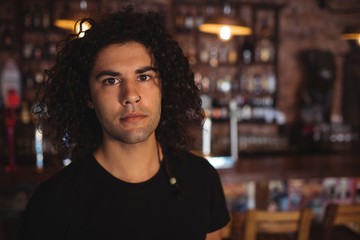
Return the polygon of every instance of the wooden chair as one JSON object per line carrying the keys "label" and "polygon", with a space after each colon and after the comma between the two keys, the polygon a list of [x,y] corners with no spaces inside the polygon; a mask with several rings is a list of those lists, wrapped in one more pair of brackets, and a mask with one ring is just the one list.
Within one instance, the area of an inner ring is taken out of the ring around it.
{"label": "wooden chair", "polygon": [[231,213],[230,232],[230,239],[233,240],[243,240],[244,231],[245,225],[246,213],[244,212],[233,212]]}
{"label": "wooden chair", "polygon": [[360,239],[360,232],[356,232],[360,230],[360,204],[336,204],[332,203],[327,205],[322,223],[322,240],[336,239],[340,239],[344,240],[351,239]]}
{"label": "wooden chair", "polygon": [[293,211],[285,211],[273,212],[258,210],[249,210],[247,213],[245,225],[244,240],[268,239],[285,239],[308,240],[309,238],[311,222],[313,217],[313,212],[309,209],[303,209],[305,210]]}

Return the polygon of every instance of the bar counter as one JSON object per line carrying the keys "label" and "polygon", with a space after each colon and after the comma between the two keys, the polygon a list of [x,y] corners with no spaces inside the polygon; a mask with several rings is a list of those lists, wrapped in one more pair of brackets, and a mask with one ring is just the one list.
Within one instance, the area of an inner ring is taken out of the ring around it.
{"label": "bar counter", "polygon": [[256,181],[280,179],[299,178],[314,178],[337,177],[360,177],[360,153],[350,152],[345,153],[299,153],[271,155],[256,155],[240,156],[239,158],[231,168],[218,169],[223,182],[227,183],[228,182],[247,181],[252,180]]}
{"label": "bar counter", "polygon": [[[218,169],[219,173],[224,184],[248,181],[263,181],[280,179],[303,178],[348,177],[360,177],[360,153],[356,152],[348,152],[344,153],[303,153],[256,155],[240,155],[238,160],[229,168],[224,168]],[[38,172],[34,166],[20,165],[15,173],[5,173],[5,166],[0,166],[0,186],[8,186],[22,184],[36,184],[48,178],[61,170],[62,166],[45,166],[43,171]]]}
{"label": "bar counter", "polygon": [[[304,153],[256,155],[241,155],[231,168],[218,169],[222,181],[225,189],[229,186],[251,181],[255,182],[255,200],[257,209],[267,209],[269,196],[269,181],[273,180],[302,179],[307,179],[333,177],[360,177],[360,153],[349,152],[345,153]],[[19,165],[16,173],[5,173],[5,166],[0,166],[0,199],[3,202],[13,203],[14,201],[18,202],[15,209],[0,209],[4,212],[18,212],[22,210],[35,187],[38,183],[52,176],[61,170],[62,166],[46,166],[42,172],[38,172],[34,166]],[[0,233],[3,231],[4,236],[15,234],[16,216],[12,218],[3,220],[0,224]],[[7,221],[11,221],[11,229],[7,227]],[[18,195],[21,191],[23,195]],[[18,197],[25,195],[26,197]],[[3,207],[9,206],[5,204]]]}

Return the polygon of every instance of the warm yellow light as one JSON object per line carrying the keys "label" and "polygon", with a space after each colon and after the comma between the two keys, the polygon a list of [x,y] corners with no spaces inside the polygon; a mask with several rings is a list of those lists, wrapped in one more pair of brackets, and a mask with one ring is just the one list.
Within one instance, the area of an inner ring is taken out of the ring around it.
{"label": "warm yellow light", "polygon": [[78,20],[70,19],[58,19],[55,21],[55,25],[56,27],[71,31],[75,31],[75,34],[79,34],[79,36],[80,38],[84,36],[86,30],[90,29],[91,25],[87,22],[83,22],[81,26],[82,26],[81,33],[80,30],[80,22],[76,21]]}
{"label": "warm yellow light", "polygon": [[215,34],[219,34],[224,26],[226,26],[231,29],[230,30],[232,35],[250,35],[252,32],[250,28],[248,27],[236,25],[223,24],[217,23],[205,23],[199,26],[199,30],[202,32]]}
{"label": "warm yellow light", "polygon": [[81,25],[81,30],[80,27],[80,22],[77,22],[76,27],[76,34],[80,34],[79,35],[78,37],[80,38],[84,37],[85,33],[86,30],[90,29],[91,25],[87,22],[83,22]]}
{"label": "warm yellow light", "polygon": [[232,35],[231,28],[228,26],[224,26],[222,27],[221,27],[219,35],[220,39],[225,40],[223,41],[227,41],[231,39]]}
{"label": "warm yellow light", "polygon": [[358,45],[360,46],[360,27],[358,26],[348,26],[350,27],[346,27],[342,35],[342,38],[346,40],[355,40]]}
{"label": "warm yellow light", "polygon": [[59,19],[55,20],[55,23],[54,23],[56,27],[67,30],[73,31],[74,29],[75,23],[76,25],[76,20],[70,19]]}
{"label": "warm yellow light", "polygon": [[343,39],[352,40],[356,40],[360,39],[360,33],[344,33],[343,35],[342,33],[342,37]]}

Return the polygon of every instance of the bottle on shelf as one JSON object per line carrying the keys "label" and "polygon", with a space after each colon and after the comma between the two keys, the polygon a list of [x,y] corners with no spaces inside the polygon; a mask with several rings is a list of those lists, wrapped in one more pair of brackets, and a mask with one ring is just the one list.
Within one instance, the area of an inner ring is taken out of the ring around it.
{"label": "bottle on shelf", "polygon": [[219,64],[228,64],[229,54],[229,50],[227,46],[223,45],[220,46],[218,52],[219,50],[218,56]]}
{"label": "bottle on shelf", "polygon": [[248,64],[252,64],[254,61],[254,46],[253,42],[249,37],[245,37],[244,41],[240,49],[240,54],[239,52],[240,57],[239,60],[241,60],[241,63],[246,65]]}
{"label": "bottle on shelf", "polygon": [[2,100],[5,106],[5,107],[9,107],[8,97],[10,90],[17,96],[20,97],[22,93],[21,80],[21,73],[19,68],[16,62],[13,58],[8,58],[5,63],[0,77],[1,81],[0,89],[1,89]]}
{"label": "bottle on shelf", "polygon": [[31,29],[33,25],[32,26],[33,22],[33,16],[32,11],[33,7],[30,7],[31,4],[29,3],[24,6],[23,15],[23,25],[25,29]]}
{"label": "bottle on shelf", "polygon": [[43,47],[41,43],[38,43],[34,46],[33,51],[33,59],[38,61],[42,60],[43,56]]}
{"label": "bottle on shelf", "polygon": [[219,64],[219,50],[217,46],[211,46],[209,50],[209,65],[212,67],[217,67]]}
{"label": "bottle on shelf", "polygon": [[184,13],[183,15],[182,11],[178,10],[175,14],[174,23],[175,31],[179,33],[183,32],[184,30]]}
{"label": "bottle on shelf", "polygon": [[238,55],[237,50],[233,47],[231,47],[228,51],[228,62],[231,66],[232,65],[236,63],[238,59]]}
{"label": "bottle on shelf", "polygon": [[189,32],[193,31],[193,30],[195,27],[195,19],[192,13],[193,12],[188,11],[185,16],[184,19],[184,28],[185,32]]}
{"label": "bottle on shelf", "polygon": [[13,31],[10,27],[6,26],[3,31],[2,34],[0,46],[2,49],[9,50],[13,49],[14,45],[14,35]]}
{"label": "bottle on shelf", "polygon": [[43,19],[42,10],[38,3],[37,3],[33,9],[32,18],[32,27],[35,29],[41,29],[43,25]]}
{"label": "bottle on shelf", "polygon": [[257,44],[255,50],[255,56],[256,62],[263,63],[273,63],[275,60],[275,49],[274,44],[271,38],[272,32],[272,30],[268,24],[266,20],[263,20],[260,32],[260,37],[257,42]]}
{"label": "bottle on shelf", "polygon": [[46,4],[43,8],[42,13],[42,28],[45,29],[49,29],[51,26],[51,16],[49,7]]}
{"label": "bottle on shelf", "polygon": [[10,58],[6,60],[2,73],[1,71],[1,88],[3,100],[6,112],[6,124],[8,152],[8,163],[5,169],[6,172],[11,173],[16,172],[17,169],[16,164],[15,156],[16,152],[15,145],[15,128],[17,120],[17,115],[16,111],[20,105],[21,99],[21,74],[18,66],[14,59]]}

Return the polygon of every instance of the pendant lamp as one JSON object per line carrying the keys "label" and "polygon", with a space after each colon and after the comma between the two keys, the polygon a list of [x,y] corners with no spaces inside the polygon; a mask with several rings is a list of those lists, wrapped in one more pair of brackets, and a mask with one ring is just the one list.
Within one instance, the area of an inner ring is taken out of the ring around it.
{"label": "pendant lamp", "polygon": [[244,22],[234,17],[230,16],[231,11],[231,7],[229,3],[224,3],[223,14],[222,16],[212,17],[205,19],[205,22],[199,26],[199,30],[204,33],[217,34],[221,40],[227,41],[231,39],[235,35],[250,35],[252,32],[252,30],[244,24]]}
{"label": "pendant lamp", "polygon": [[352,26],[351,27],[347,27],[342,34],[342,38],[348,40],[355,40],[358,45],[360,46],[360,27]]}
{"label": "pendant lamp", "polygon": [[[86,16],[88,5],[86,0],[81,0],[79,3],[79,10],[81,11],[75,11],[75,12],[70,10],[69,2],[67,0],[64,4],[64,8],[61,17],[55,20],[54,25],[59,28],[77,33],[80,31],[80,26],[77,25],[77,21],[82,18]],[[83,32],[90,28],[90,26],[86,21],[82,26],[82,30]]]}

